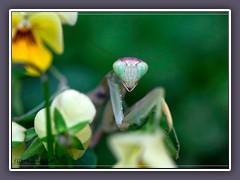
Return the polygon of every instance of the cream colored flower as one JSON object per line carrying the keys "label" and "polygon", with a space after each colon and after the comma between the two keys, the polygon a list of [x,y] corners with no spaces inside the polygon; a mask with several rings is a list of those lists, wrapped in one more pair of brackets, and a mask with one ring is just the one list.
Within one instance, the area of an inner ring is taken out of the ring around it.
{"label": "cream colored flower", "polygon": [[118,161],[114,166],[114,168],[177,168],[174,162],[170,156],[167,150],[163,141],[163,134],[159,131],[154,133],[136,132],[121,133],[117,134],[111,136],[108,142],[110,148]]}
{"label": "cream colored flower", "polygon": [[[61,54],[63,51],[63,36],[62,27],[61,23],[65,24],[74,25],[77,19],[77,12],[12,12],[12,63],[24,63],[31,64],[35,66],[44,72],[48,69],[51,64],[52,60],[52,55],[50,51],[45,47],[44,42],[58,54]],[[26,68],[28,74],[36,77],[40,73],[30,66]]]}
{"label": "cream colored flower", "polygon": [[52,114],[55,108],[60,109],[61,113],[66,121],[67,126],[70,127],[82,121],[86,121],[86,119],[90,123],[92,122],[96,113],[96,111],[95,107],[89,97],[84,94],[79,92],[75,90],[69,89],[58,95],[53,101],[51,105],[51,110]]}
{"label": "cream colored flower", "polygon": [[[70,128],[82,122],[87,121],[91,123],[95,116],[96,112],[96,111],[95,107],[92,102],[86,95],[79,92],[75,90],[70,89],[63,92],[56,97],[53,101],[50,108],[51,111],[52,129],[53,134],[56,134],[56,130],[54,126],[53,115],[54,109],[57,108],[63,117],[65,121],[67,128]],[[77,133],[75,135],[81,142],[83,144],[84,150],[74,149],[72,148],[68,151],[71,156],[75,159],[77,159],[81,157],[87,148],[89,143],[91,139],[92,133],[89,125],[87,124],[86,126]],[[35,118],[34,124],[36,133],[37,133],[40,138],[43,138],[47,136],[46,125],[46,118],[45,109],[41,109],[37,114]],[[45,142],[44,145],[47,149],[47,145]]]}
{"label": "cream colored flower", "polygon": [[26,129],[15,122],[12,122],[12,154],[12,168],[19,168],[19,163],[20,165],[22,155],[25,150],[25,142],[24,144],[25,137],[25,133]]}
{"label": "cream colored flower", "polygon": [[76,24],[78,15],[78,12],[56,12],[60,18],[60,19],[62,23],[63,24],[67,24],[72,26]]}
{"label": "cream colored flower", "polygon": [[26,129],[15,122],[12,122],[12,142],[24,142],[25,137],[25,133]]}

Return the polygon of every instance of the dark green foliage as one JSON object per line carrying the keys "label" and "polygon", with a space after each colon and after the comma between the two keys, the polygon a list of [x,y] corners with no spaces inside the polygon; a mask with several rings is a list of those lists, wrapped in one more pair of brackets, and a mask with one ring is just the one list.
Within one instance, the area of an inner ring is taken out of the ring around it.
{"label": "dark green foliage", "polygon": [[37,135],[34,128],[30,128],[26,130],[28,131],[25,132],[26,137],[25,138],[25,142],[27,142],[31,140],[37,136]]}
{"label": "dark green foliage", "polygon": [[35,138],[37,139],[33,140],[31,144],[25,152],[23,153],[22,158],[24,160],[29,158],[37,154],[41,149],[42,147],[43,149],[43,144],[41,140],[39,138]]}

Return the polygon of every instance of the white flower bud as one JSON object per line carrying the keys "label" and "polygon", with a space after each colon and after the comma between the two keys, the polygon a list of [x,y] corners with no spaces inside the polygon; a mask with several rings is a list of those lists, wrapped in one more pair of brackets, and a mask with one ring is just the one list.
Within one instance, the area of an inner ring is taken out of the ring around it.
{"label": "white flower bud", "polygon": [[25,138],[25,133],[26,129],[15,122],[12,122],[12,142],[23,142]]}
{"label": "white flower bud", "polygon": [[79,92],[75,90],[70,89],[65,91],[57,96],[53,101],[51,105],[51,109],[52,115],[56,107],[61,113],[63,117],[66,121],[67,126],[70,127],[84,121],[89,121],[89,123],[91,123],[96,115],[96,111],[95,107],[89,97],[84,94]]}
{"label": "white flower bud", "polygon": [[[62,116],[68,129],[82,122],[88,121],[90,123],[92,122],[96,114],[96,109],[89,97],[75,90],[70,89],[63,92],[56,97],[53,101],[50,108],[51,113],[52,131],[53,135],[57,133],[53,119],[54,109],[58,109]],[[75,159],[77,159],[81,157],[87,148],[89,143],[91,139],[92,133],[89,125],[88,124],[75,135],[81,142],[83,144],[84,150],[74,149],[72,148],[68,150],[69,154]],[[36,132],[41,139],[47,136],[46,123],[46,110],[42,109],[36,115],[34,124]],[[45,142],[44,145],[47,150],[47,145]]]}

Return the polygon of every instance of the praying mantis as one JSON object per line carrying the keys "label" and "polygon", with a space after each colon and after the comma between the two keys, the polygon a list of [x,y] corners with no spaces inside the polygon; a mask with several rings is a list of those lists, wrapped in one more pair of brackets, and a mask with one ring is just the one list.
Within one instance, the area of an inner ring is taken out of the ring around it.
{"label": "praying mantis", "polygon": [[131,107],[124,111],[123,102],[126,91],[131,92],[137,85],[139,80],[146,74],[148,70],[148,66],[146,62],[137,58],[133,57],[125,57],[121,58],[114,62],[113,66],[113,70],[109,72],[95,89],[88,94],[98,109],[99,109],[108,97],[111,97],[107,104],[103,115],[102,122],[96,133],[96,135],[93,139],[93,143],[97,141],[102,131],[108,131],[114,127],[116,128],[116,126],[110,126],[113,122],[111,117],[114,117],[116,125],[122,131],[126,130],[132,126],[140,126],[144,124],[148,116],[153,112],[154,125],[158,127],[162,111],[166,116],[168,127],[168,133],[173,131],[177,145],[176,160],[180,150],[180,145],[174,128],[171,114],[168,106],[164,99],[164,91],[162,88],[158,87],[149,92],[149,93]]}

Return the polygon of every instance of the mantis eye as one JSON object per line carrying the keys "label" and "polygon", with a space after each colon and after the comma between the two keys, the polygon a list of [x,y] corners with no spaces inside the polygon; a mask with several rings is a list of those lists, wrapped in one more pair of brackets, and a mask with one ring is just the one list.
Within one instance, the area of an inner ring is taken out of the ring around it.
{"label": "mantis eye", "polygon": [[139,80],[142,76],[144,76],[148,70],[148,65],[144,62],[143,61],[137,64],[138,72],[138,76]]}
{"label": "mantis eye", "polygon": [[113,65],[113,69],[115,73],[119,76],[122,76],[123,75],[125,71],[125,67],[126,63],[120,61],[116,61]]}
{"label": "mantis eye", "polygon": [[123,57],[125,58],[118,59],[113,65],[113,69],[116,75],[121,79],[123,84],[128,91],[131,92],[136,86],[138,82],[145,73],[146,75],[147,69],[148,71],[148,66],[146,63],[139,59],[132,57]]}

